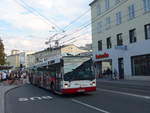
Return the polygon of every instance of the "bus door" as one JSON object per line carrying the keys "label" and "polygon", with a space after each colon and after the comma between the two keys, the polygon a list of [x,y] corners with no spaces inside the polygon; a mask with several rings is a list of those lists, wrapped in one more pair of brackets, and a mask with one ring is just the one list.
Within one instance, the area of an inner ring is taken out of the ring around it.
{"label": "bus door", "polygon": [[44,72],[43,77],[43,87],[46,88],[47,88],[47,74],[48,73]]}
{"label": "bus door", "polygon": [[59,67],[61,66],[59,66],[57,67],[55,77],[56,78],[55,81],[55,87],[57,91],[60,91],[61,87],[61,83],[62,79],[60,68],[58,68]]}

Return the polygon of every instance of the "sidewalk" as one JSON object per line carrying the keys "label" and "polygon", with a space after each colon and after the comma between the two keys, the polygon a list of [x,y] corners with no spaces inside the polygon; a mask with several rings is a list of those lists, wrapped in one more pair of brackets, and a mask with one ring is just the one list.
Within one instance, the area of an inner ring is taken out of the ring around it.
{"label": "sidewalk", "polygon": [[0,113],[6,113],[4,112],[4,108],[5,106],[4,107],[5,101],[4,103],[5,99],[5,93],[6,93],[10,90],[16,88],[20,86],[18,83],[18,86],[15,82],[11,85],[7,84],[11,81],[7,82],[8,83],[4,82],[2,82],[4,83],[0,82]]}

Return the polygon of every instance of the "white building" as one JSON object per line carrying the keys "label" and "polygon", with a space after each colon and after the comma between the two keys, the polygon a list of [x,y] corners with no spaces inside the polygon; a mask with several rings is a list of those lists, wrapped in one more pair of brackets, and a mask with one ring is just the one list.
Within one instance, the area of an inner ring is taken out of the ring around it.
{"label": "white building", "polygon": [[[111,67],[111,68],[113,72],[115,68],[116,69],[120,76],[120,78],[131,79],[141,79],[139,80],[146,79],[150,79],[150,0],[95,0],[89,5],[91,6],[92,24],[92,35],[93,45],[92,43],[93,51],[93,60],[95,61],[97,72],[97,74],[101,74],[107,67]],[[104,68],[103,64],[105,64],[106,68]],[[103,62],[108,62],[106,63]]]}

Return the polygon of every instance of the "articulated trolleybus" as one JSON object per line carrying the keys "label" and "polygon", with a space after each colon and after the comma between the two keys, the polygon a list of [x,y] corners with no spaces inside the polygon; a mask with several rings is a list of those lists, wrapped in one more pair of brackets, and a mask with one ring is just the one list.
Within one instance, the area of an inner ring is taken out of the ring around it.
{"label": "articulated trolleybus", "polygon": [[96,91],[96,78],[94,72],[92,60],[88,57],[74,56],[65,56],[67,57],[55,58],[51,59],[42,63],[40,63],[30,68],[30,80],[32,84],[48,89],[55,93],[62,94],[71,94],[81,92],[89,92]]}

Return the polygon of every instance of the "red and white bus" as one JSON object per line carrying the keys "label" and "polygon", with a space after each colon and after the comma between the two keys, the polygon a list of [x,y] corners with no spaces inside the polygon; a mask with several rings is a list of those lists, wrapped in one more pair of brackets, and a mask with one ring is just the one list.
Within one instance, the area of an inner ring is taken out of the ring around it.
{"label": "red and white bus", "polygon": [[88,58],[90,57],[72,56],[68,56],[64,57],[51,59],[42,63],[40,63],[30,68],[30,80],[32,84],[48,89],[55,93],[64,94],[71,94],[81,92],[89,92],[96,91],[96,78],[93,69],[92,60]]}

